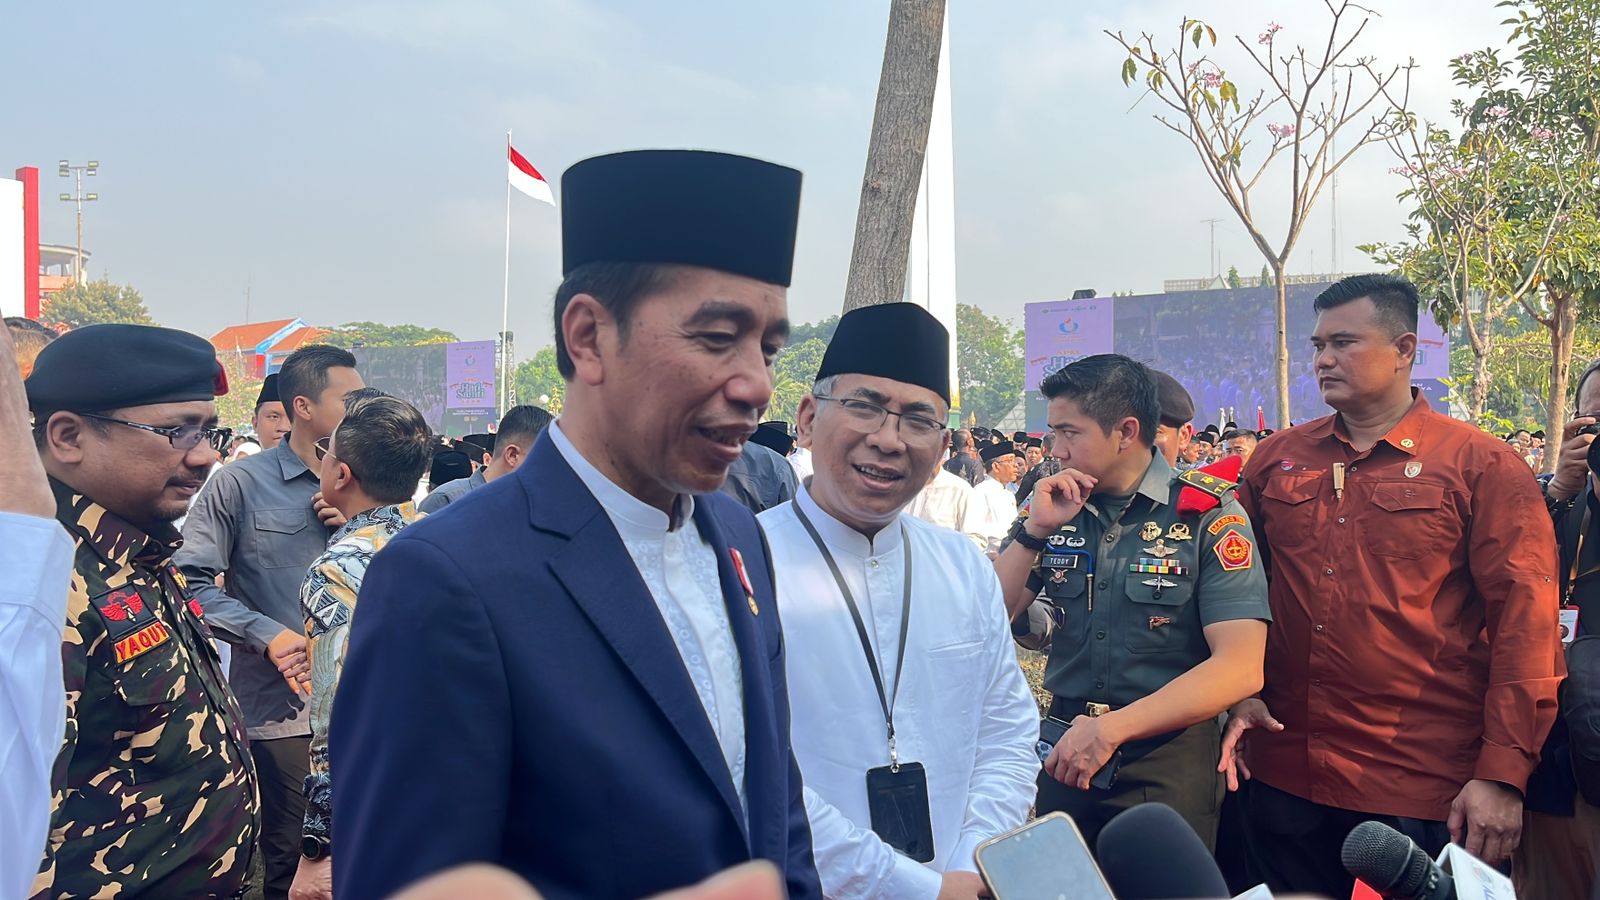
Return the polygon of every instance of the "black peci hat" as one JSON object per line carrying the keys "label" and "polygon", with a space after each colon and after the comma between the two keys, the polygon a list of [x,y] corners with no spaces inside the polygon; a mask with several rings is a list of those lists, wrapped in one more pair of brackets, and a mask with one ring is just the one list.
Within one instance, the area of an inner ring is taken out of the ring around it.
{"label": "black peci hat", "polygon": [[791,284],[802,175],[795,169],[747,157],[715,152],[687,150],[639,150],[593,157],[574,164],[563,174],[561,206],[564,275],[588,263],[611,262],[679,264],[714,269],[786,287]]}
{"label": "black peci hat", "polygon": [[948,403],[951,397],[950,340],[948,330],[926,309],[913,303],[897,302],[858,308],[843,314],[822,360],[816,380],[843,374],[855,374],[882,377],[932,390]]}

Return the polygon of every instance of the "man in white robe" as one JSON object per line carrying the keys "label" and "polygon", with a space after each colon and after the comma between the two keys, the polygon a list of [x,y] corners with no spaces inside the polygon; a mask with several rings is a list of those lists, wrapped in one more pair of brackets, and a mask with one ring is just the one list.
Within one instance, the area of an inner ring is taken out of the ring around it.
{"label": "man in white robe", "polygon": [[[1016,661],[1000,588],[989,561],[966,538],[903,513],[943,458],[948,441],[948,332],[929,313],[911,303],[857,309],[843,317],[812,390],[799,407],[799,428],[810,444],[816,471],[794,500],[759,516],[772,550],[788,663],[795,754],[805,783],[805,800],[824,896],[835,898],[975,898],[985,892],[973,856],[978,843],[1024,823],[1036,792],[1039,713]],[[888,780],[920,799],[875,822],[870,785]]]}
{"label": "man in white robe", "polygon": [[1012,442],[1004,441],[982,447],[980,451],[986,470],[986,477],[974,489],[981,524],[975,529],[987,539],[985,549],[991,554],[997,553],[1004,539],[1017,518],[1018,508],[1017,497],[1006,487],[1017,481],[1020,469],[1020,459]]}
{"label": "man in white robe", "polygon": [[965,535],[981,550],[987,550],[987,538],[983,531],[983,524],[986,518],[978,507],[972,486],[964,479],[940,466],[936,470],[934,476],[912,500],[906,510],[907,514],[943,528],[948,528]]}

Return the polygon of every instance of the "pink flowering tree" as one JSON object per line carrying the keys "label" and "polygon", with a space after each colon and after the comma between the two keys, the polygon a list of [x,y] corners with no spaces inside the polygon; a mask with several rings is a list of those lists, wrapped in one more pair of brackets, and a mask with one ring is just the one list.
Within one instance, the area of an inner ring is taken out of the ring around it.
{"label": "pink flowering tree", "polygon": [[1517,88],[1498,50],[1491,48],[1459,55],[1450,61],[1453,82],[1473,100],[1456,99],[1451,103],[1452,124],[1425,122],[1403,108],[1394,112],[1396,127],[1385,140],[1398,163],[1389,171],[1404,181],[1398,199],[1412,206],[1404,241],[1361,245],[1374,260],[1412,279],[1435,318],[1448,327],[1460,326],[1472,355],[1472,374],[1451,384],[1453,395],[1474,422],[1483,423],[1494,373],[1498,330],[1502,319],[1538,287],[1556,234],[1555,221],[1547,218],[1531,240],[1523,197],[1529,183],[1552,178],[1549,147],[1554,131],[1513,113],[1527,110],[1529,97]]}
{"label": "pink flowering tree", "polygon": [[[1199,19],[1184,19],[1175,46],[1158,50],[1157,39],[1148,31],[1132,37],[1120,32],[1105,32],[1128,52],[1121,73],[1125,85],[1139,84],[1162,105],[1153,118],[1191,144],[1209,178],[1265,259],[1276,283],[1276,387],[1278,428],[1290,423],[1285,269],[1319,196],[1343,164],[1367,145],[1386,140],[1396,127],[1386,97],[1390,91],[1404,95],[1409,82],[1410,65],[1381,70],[1370,57],[1356,56],[1353,49],[1374,14],[1347,0],[1323,0],[1331,21],[1306,46],[1283,34],[1281,25],[1273,21],[1252,39],[1234,36],[1248,59],[1249,74],[1261,85],[1248,97],[1214,53],[1218,42],[1215,28]],[[1267,237],[1252,199],[1269,171],[1287,172],[1287,224],[1281,237]]]}

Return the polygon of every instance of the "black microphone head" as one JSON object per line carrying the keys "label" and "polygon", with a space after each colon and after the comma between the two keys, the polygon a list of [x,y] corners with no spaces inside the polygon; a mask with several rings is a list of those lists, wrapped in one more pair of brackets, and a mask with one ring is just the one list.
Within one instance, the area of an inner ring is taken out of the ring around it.
{"label": "black microphone head", "polygon": [[1345,839],[1341,851],[1342,864],[1346,870],[1385,897],[1408,898],[1426,896],[1431,873],[1436,868],[1426,854],[1409,838],[1392,828],[1379,822],[1369,821],[1357,825]]}
{"label": "black microphone head", "polygon": [[1199,900],[1230,897],[1230,892],[1210,852],[1187,822],[1171,807],[1158,803],[1145,803],[1118,814],[1101,831],[1095,844],[1100,868],[1118,900]]}

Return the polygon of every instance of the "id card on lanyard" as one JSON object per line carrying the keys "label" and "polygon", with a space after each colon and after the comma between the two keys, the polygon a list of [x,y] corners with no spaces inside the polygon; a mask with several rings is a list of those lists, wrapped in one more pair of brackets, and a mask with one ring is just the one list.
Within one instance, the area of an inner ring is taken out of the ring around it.
{"label": "id card on lanyard", "polygon": [[894,683],[887,691],[872,643],[857,604],[831,553],[804,511],[798,500],[794,505],[795,512],[829,569],[852,617],[884,714],[890,765],[870,769],[865,773],[868,804],[873,832],[892,848],[917,862],[931,862],[935,857],[926,771],[920,762],[903,762],[899,760],[893,719],[894,703],[901,683],[908,632],[911,596],[912,563],[910,538],[901,524],[904,560],[903,597]]}

